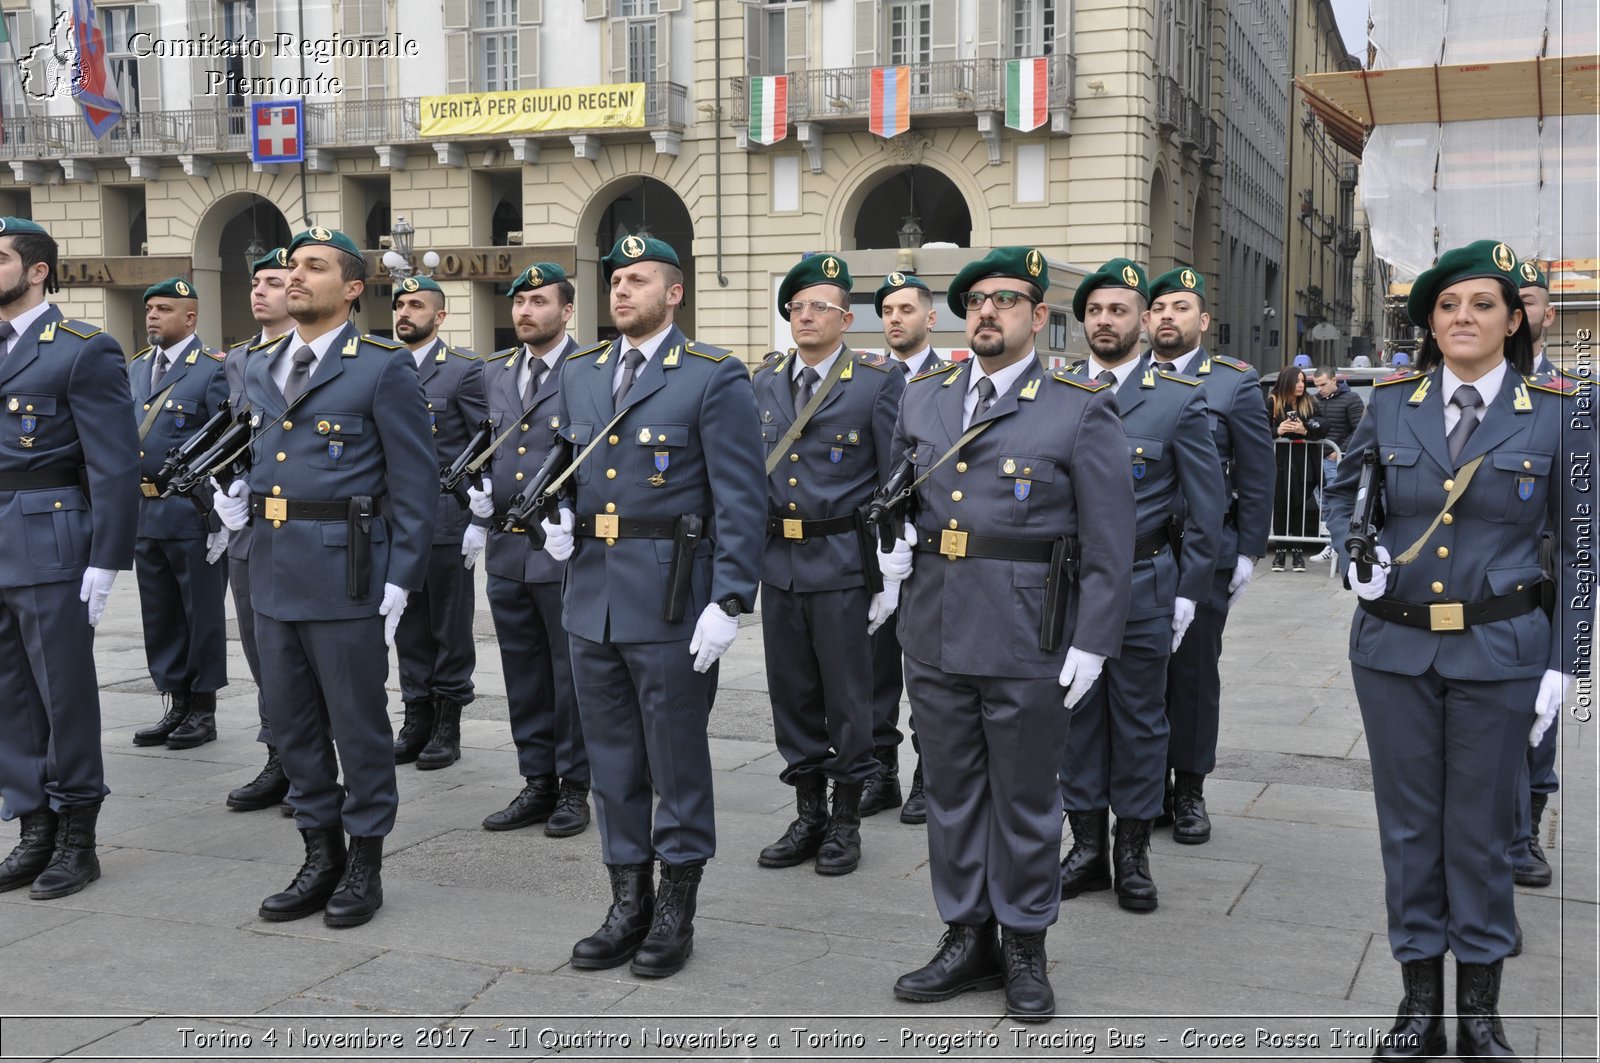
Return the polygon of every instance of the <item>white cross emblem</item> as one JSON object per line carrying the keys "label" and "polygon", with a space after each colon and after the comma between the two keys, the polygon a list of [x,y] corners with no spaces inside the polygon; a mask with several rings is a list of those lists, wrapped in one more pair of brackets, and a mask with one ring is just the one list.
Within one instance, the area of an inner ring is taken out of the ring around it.
{"label": "white cross emblem", "polygon": [[258,147],[257,154],[261,156],[281,156],[298,154],[297,126],[294,107],[276,108],[263,108],[258,111],[258,122],[256,132]]}

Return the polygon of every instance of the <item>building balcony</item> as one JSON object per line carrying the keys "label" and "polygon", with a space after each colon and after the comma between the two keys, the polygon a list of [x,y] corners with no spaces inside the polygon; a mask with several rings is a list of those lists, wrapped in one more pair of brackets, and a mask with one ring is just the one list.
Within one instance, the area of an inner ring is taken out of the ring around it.
{"label": "building balcony", "polygon": [[1156,118],[1158,127],[1164,131],[1180,132],[1187,126],[1188,118],[1187,98],[1182,88],[1176,80],[1166,75],[1158,75],[1156,79]]}
{"label": "building balcony", "polygon": [[[77,160],[127,160],[181,157],[185,159],[250,154],[250,109],[246,107],[128,112],[104,137],[95,139],[80,115],[5,115],[0,160],[19,164]],[[352,148],[381,148],[410,143],[444,144],[435,137],[425,141],[419,136],[420,98],[408,97],[361,101],[344,100],[305,103],[305,145],[308,155]],[[586,137],[640,132],[675,137],[687,126],[687,88],[674,82],[647,82],[644,122],[642,129],[562,129],[559,134],[541,133],[541,137]],[[500,133],[491,135],[453,138],[449,141],[503,142],[523,135]]]}
{"label": "building balcony", "polygon": [[1339,164],[1339,184],[1342,189],[1352,189],[1356,186],[1359,176],[1359,163],[1347,161]]}
{"label": "building balcony", "polygon": [[1347,227],[1341,227],[1338,231],[1336,247],[1337,253],[1342,257],[1353,259],[1359,256],[1362,248],[1362,236],[1358,230]]}

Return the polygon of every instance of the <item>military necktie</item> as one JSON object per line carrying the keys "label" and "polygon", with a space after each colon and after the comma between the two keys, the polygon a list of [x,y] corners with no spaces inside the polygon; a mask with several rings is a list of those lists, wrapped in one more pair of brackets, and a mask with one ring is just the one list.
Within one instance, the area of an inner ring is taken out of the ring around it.
{"label": "military necktie", "polygon": [[909,378],[910,374],[910,369],[909,362],[905,360],[897,360],[896,364],[903,376]]}
{"label": "military necktie", "polygon": [[1103,370],[1097,375],[1096,379],[1100,382],[1110,386],[1115,391],[1117,387],[1117,383],[1116,374],[1110,370]]}
{"label": "military necktie", "polygon": [[528,365],[528,375],[522,393],[523,406],[525,410],[532,406],[534,397],[538,392],[542,384],[543,379],[548,368],[542,359],[531,359]]}
{"label": "military necktie", "polygon": [[16,334],[14,326],[8,321],[0,321],[0,365],[4,364],[5,359],[9,353],[10,341]]}
{"label": "military necktie", "polygon": [[170,366],[170,362],[167,353],[163,350],[156,357],[150,393],[155,394],[158,390]]}
{"label": "military necktie", "polygon": [[620,408],[626,396],[631,389],[636,380],[639,369],[645,358],[644,354],[636,348],[630,348],[624,354],[625,368],[620,382],[613,396],[614,402],[614,410]]}
{"label": "military necktie", "polygon": [[290,372],[283,388],[283,393],[286,404],[292,404],[302,395],[309,385],[310,369],[316,358],[315,353],[311,347],[303,345],[295,352]]}
{"label": "military necktie", "polygon": [[1477,389],[1470,384],[1461,384],[1455,391],[1450,400],[1451,404],[1459,408],[1460,414],[1455,426],[1448,435],[1449,454],[1453,464],[1457,462],[1468,440],[1475,430],[1479,422],[1480,410],[1483,404]]}
{"label": "military necktie", "polygon": [[996,397],[996,390],[991,378],[986,376],[981,378],[976,382],[977,400],[972,416],[968,420],[968,427],[991,407]]}
{"label": "military necktie", "polygon": [[814,368],[806,367],[801,370],[799,387],[794,397],[794,407],[796,416],[804,409],[813,396],[820,377]]}

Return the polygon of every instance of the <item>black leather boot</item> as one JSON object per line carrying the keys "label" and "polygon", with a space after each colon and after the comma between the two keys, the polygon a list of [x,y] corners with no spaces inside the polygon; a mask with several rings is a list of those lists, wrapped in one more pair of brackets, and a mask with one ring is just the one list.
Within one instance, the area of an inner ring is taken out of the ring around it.
{"label": "black leather boot", "polygon": [[950,923],[932,960],[925,966],[900,977],[894,985],[894,994],[899,999],[917,1002],[942,1001],[968,991],[985,991],[1001,988],[1005,979],[994,922],[978,925]]}
{"label": "black leather boot", "polygon": [[230,792],[227,796],[226,803],[229,808],[241,811],[253,811],[269,808],[282,802],[288,794],[289,783],[275,747],[269,745],[266,764],[254,780]]}
{"label": "black leather boot", "polygon": [[324,924],[335,928],[358,926],[370,922],[383,903],[381,872],[383,837],[351,837],[344,873],[324,908]]}
{"label": "black leather boot", "polygon": [[517,829],[547,820],[556,808],[559,798],[558,782],[555,774],[526,778],[526,785],[504,810],[487,816],[481,823],[485,829],[496,831]]}
{"label": "black leather boot", "polygon": [[1443,961],[1442,956],[1431,959],[1402,963],[1401,970],[1405,994],[1400,1004],[1394,1026],[1382,1039],[1382,1043],[1372,1058],[1378,1060],[1416,1059],[1444,1055],[1448,1050],[1441,1012],[1444,1002]]}
{"label": "black leather boot", "polygon": [[1047,1022],[1055,1016],[1055,998],[1046,971],[1045,932],[1027,934],[1001,928],[1001,944],[1005,975],[1005,994],[1008,1017],[1025,1022]]}
{"label": "black leather boot", "polygon": [[29,894],[30,899],[38,900],[53,899],[77,893],[100,877],[101,871],[96,852],[96,826],[101,802],[63,809],[58,813],[54,850],[46,867],[33,881]]}
{"label": "black leather boot", "polygon": [[621,965],[633,957],[651,927],[655,896],[652,879],[652,864],[607,865],[613,900],[602,925],[594,934],[579,941],[573,947],[571,961],[572,967],[586,969],[608,969]]}
{"label": "black leather boot", "polygon": [[217,739],[215,718],[216,708],[216,693],[212,691],[191,693],[189,697],[189,713],[183,723],[168,736],[166,744],[168,749],[177,750],[194,748]]}
{"label": "black leather boot", "polygon": [[923,770],[919,759],[918,765],[914,770],[911,788],[900,813],[900,822],[915,825],[925,824],[927,815],[926,800],[923,784]]}
{"label": "black leather boot", "polygon": [[1515,957],[1522,954],[1524,947],[1524,937],[1522,929],[1520,925],[1520,920],[1516,920],[1514,924],[1515,929],[1513,946],[1509,954],[1510,957]]}
{"label": "black leather boot", "polygon": [[433,730],[428,742],[416,759],[416,767],[420,770],[435,770],[447,767],[460,759],[460,721],[462,706],[440,697],[435,704],[435,718]]}
{"label": "black leather boot", "polygon": [[646,977],[666,977],[681,971],[693,951],[693,919],[696,913],[698,889],[702,878],[704,863],[670,865],[663,862],[660,881],[649,931],[633,957],[630,969],[635,975]]}
{"label": "black leather boot", "polygon": [[46,806],[40,811],[21,815],[21,835],[17,845],[0,865],[0,892],[7,892],[33,883],[48,865],[54,852],[58,823],[58,816]]}
{"label": "black leather boot", "polygon": [[183,724],[189,715],[189,696],[181,691],[162,694],[168,699],[166,712],[160,720],[152,726],[136,731],[133,737],[133,744],[137,746],[151,746],[165,744],[171,734]]}
{"label": "black leather boot", "polygon": [[1111,868],[1109,854],[1109,810],[1092,812],[1067,812],[1067,819],[1074,842],[1061,864],[1062,870],[1061,899],[1072,899],[1082,893],[1108,890],[1112,884]]}
{"label": "black leather boot", "polygon": [[1514,883],[1518,885],[1541,888],[1551,885],[1553,874],[1539,840],[1541,820],[1548,801],[1548,794],[1532,793],[1530,800],[1530,835],[1526,860],[1514,867]]}
{"label": "black leather boot", "polygon": [[898,764],[897,747],[878,747],[873,754],[880,767],[867,781],[861,797],[859,813],[861,817],[868,817],[882,811],[903,806],[903,798],[898,776]]}
{"label": "black leather boot", "polygon": [[404,715],[401,727],[394,741],[395,764],[414,763],[432,736],[436,712],[433,698],[404,702]]}
{"label": "black leather boot", "polygon": [[1177,770],[1174,791],[1174,812],[1173,837],[1176,842],[1183,844],[1203,844],[1209,840],[1211,833],[1211,823],[1207,814],[1203,793],[1204,775]]}
{"label": "black leather boot", "polygon": [[833,789],[832,810],[822,842],[816,853],[815,869],[818,874],[833,876],[851,873],[858,867],[861,857],[860,820],[859,808],[863,787],[862,783],[835,782]]}
{"label": "black leather boot", "polygon": [[1174,822],[1174,789],[1172,777],[1172,769],[1167,769],[1163,775],[1163,785],[1164,789],[1162,811],[1153,821],[1153,826],[1158,828],[1171,826]]}
{"label": "black leather boot", "polygon": [[590,825],[591,817],[588,801],[591,787],[588,782],[561,779],[557,805],[545,825],[544,832],[549,837],[569,837],[582,833]]}
{"label": "black leather boot", "polygon": [[1116,835],[1113,853],[1113,863],[1116,874],[1115,888],[1120,906],[1133,911],[1149,911],[1157,908],[1157,890],[1150,873],[1148,852],[1152,824],[1150,820],[1130,819],[1119,816],[1116,822]]}
{"label": "black leather boot", "polygon": [[345,868],[347,856],[343,830],[336,828],[301,829],[305,850],[305,861],[287,889],[264,899],[258,911],[259,918],[275,922],[296,920],[314,914],[323,909],[337,887]]}
{"label": "black leather boot", "polygon": [[821,845],[828,826],[828,814],[826,804],[826,778],[819,774],[807,774],[797,778],[795,783],[797,815],[779,840],[763,849],[757,858],[760,867],[781,868],[795,866],[816,855]]}
{"label": "black leather boot", "polygon": [[1456,964],[1456,1004],[1457,1018],[1456,1051],[1458,1058],[1496,1058],[1515,1061],[1519,1058],[1508,1044],[1498,1009],[1502,967],[1502,961],[1481,965],[1463,963],[1458,960]]}

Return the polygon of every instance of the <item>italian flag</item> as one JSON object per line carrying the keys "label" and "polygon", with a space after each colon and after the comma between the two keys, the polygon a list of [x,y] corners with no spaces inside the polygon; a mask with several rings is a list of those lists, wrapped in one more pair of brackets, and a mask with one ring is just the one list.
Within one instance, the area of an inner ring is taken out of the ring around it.
{"label": "italian flag", "polygon": [[749,138],[756,143],[769,145],[785,139],[787,135],[788,117],[787,99],[788,75],[752,77],[749,83]]}
{"label": "italian flag", "polygon": [[911,71],[907,66],[873,68],[870,77],[869,131],[881,137],[891,138],[907,130],[909,126]]}
{"label": "italian flag", "polygon": [[1013,59],[1007,63],[1005,126],[1024,132],[1033,131],[1048,119],[1048,58]]}

